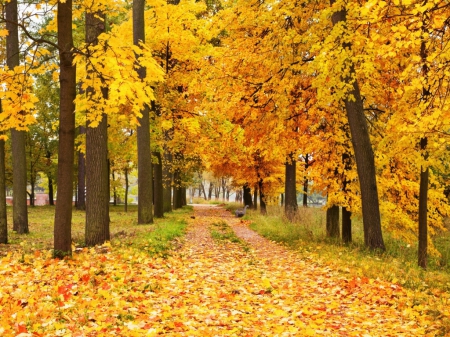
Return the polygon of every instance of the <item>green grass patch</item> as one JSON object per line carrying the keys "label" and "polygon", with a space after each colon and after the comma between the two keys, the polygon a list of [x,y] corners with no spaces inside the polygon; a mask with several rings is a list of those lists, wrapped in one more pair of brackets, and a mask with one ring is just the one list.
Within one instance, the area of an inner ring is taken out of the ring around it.
{"label": "green grass patch", "polygon": [[239,244],[244,250],[244,251],[248,251],[250,249],[247,243],[243,240],[236,236],[236,235],[232,228],[224,221],[217,221],[219,222],[212,223],[209,228],[210,230],[211,236],[214,240],[219,241],[226,241]]}
{"label": "green grass patch", "polygon": [[284,216],[281,207],[268,207],[268,216],[261,216],[259,212],[250,210],[246,216],[252,221],[251,228],[271,240],[279,242],[299,252],[305,258],[327,264],[331,264],[340,272],[354,276],[363,276],[376,279],[377,278],[400,284],[408,288],[425,292],[442,291],[450,291],[450,270],[449,266],[450,246],[450,233],[444,233],[433,241],[442,254],[442,257],[429,257],[429,269],[425,271],[417,266],[417,246],[408,244],[392,237],[387,231],[383,233],[386,249],[383,253],[371,251],[364,246],[362,220],[357,218],[352,219],[352,229],[353,243],[345,245],[340,239],[326,238],[326,212],[320,208],[300,208],[293,222],[289,222]]}

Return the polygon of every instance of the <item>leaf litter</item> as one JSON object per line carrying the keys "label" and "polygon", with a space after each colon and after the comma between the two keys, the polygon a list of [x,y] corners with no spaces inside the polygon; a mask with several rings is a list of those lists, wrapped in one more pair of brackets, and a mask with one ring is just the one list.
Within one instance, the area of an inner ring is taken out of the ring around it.
{"label": "leaf litter", "polygon": [[[31,255],[9,254],[1,259],[0,278],[0,336],[8,336],[188,336],[434,336],[445,335],[439,322],[450,315],[448,311],[435,316],[431,313],[436,298],[418,302],[417,294],[396,284],[360,277],[349,278],[336,272],[331,266],[306,258],[302,258],[296,253],[261,237],[248,228],[248,221],[237,219],[220,207],[200,207],[195,209],[195,217],[190,219],[188,230],[182,247],[166,258],[151,257],[143,251],[125,246],[111,246],[107,244],[98,249],[83,249],[70,260],[53,260],[49,252],[36,251]],[[242,241],[214,240],[211,236],[210,225],[224,220]],[[442,296],[439,301],[448,301],[448,297]]]}

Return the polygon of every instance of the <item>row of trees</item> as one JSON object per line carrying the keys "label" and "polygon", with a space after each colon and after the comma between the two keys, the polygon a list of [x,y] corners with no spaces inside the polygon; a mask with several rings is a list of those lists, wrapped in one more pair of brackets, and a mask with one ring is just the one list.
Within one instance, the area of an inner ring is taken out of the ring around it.
{"label": "row of trees", "polygon": [[[173,205],[177,208],[182,202],[182,188],[195,172],[205,169],[220,177],[232,177],[234,185],[243,186],[245,204],[252,202],[252,191],[259,190],[262,213],[265,203],[283,193],[287,217],[297,211],[297,192],[325,194],[328,199],[329,235],[339,235],[335,214],[339,207],[343,208],[343,241],[351,241],[351,213],[363,214],[365,244],[372,249],[384,249],[382,228],[409,242],[419,239],[419,265],[426,267],[427,244],[434,233],[443,229],[443,218],[450,213],[445,195],[448,173],[450,117],[448,99],[448,6],[434,1],[324,1],[284,2],[265,0],[222,2],[215,0],[199,1],[139,1],[132,4],[102,1],[89,4],[68,1],[26,6],[18,19],[7,8],[17,8],[13,1],[7,2],[2,39],[8,42],[3,58],[8,67],[2,71],[2,129],[11,132],[13,153],[22,153],[24,147],[14,134],[26,136],[35,127],[44,129],[44,113],[51,105],[49,76],[59,76],[59,153],[48,152],[47,161],[58,161],[57,177],[48,175],[48,180],[57,182],[57,200],[55,220],[55,253],[61,256],[70,252],[70,231],[75,144],[78,152],[78,201],[81,206],[86,188],[86,244],[100,243],[109,238],[108,205],[110,189],[108,171],[121,172],[126,178],[132,168],[137,168],[139,185],[139,223],[148,223],[171,208],[170,181],[174,187]],[[14,227],[19,232],[26,232],[26,205],[22,208],[26,188],[14,178]],[[25,165],[21,156],[14,154],[14,174]],[[40,83],[36,88],[49,87],[47,91],[32,90],[31,82]],[[12,49],[13,41],[24,41],[23,48]],[[19,26],[22,33],[21,39],[13,37]],[[29,19],[37,15],[40,19],[36,23]],[[53,60],[56,52],[60,61]],[[86,173],[82,170],[86,159]]]}

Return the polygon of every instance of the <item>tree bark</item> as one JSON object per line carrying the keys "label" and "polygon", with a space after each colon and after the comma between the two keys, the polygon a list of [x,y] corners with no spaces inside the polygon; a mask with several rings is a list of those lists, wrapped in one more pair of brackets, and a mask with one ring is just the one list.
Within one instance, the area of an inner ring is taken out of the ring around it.
{"label": "tree bark", "polygon": [[[7,216],[6,193],[6,187],[5,166],[6,168],[5,161],[5,142],[2,138],[0,141],[0,244],[8,244],[8,235]],[[1,100],[0,101],[0,113],[2,113]]]}
{"label": "tree bark", "polygon": [[[257,210],[258,191],[258,185],[255,185],[253,192],[253,209],[256,210]],[[259,185],[259,182],[258,183]]]}
{"label": "tree bark", "polygon": [[53,180],[52,175],[47,175],[48,181],[48,186],[49,194],[48,192],[49,198],[49,205],[54,206],[54,193]]}
{"label": "tree bark", "polygon": [[303,207],[307,207],[308,205],[307,197],[308,191],[308,181],[306,173],[306,171],[309,167],[309,156],[307,153],[305,156],[305,173],[303,185]]}
{"label": "tree bark", "polygon": [[[344,243],[348,243],[352,242],[352,232],[351,211],[346,207],[342,207],[342,240]],[[342,159],[344,166],[344,172],[349,172],[351,169],[351,158],[348,152],[344,152],[342,155]],[[348,184],[351,182],[347,180],[346,176],[344,176],[343,185],[343,191],[346,193],[348,189]]]}
{"label": "tree bark", "polygon": [[[358,176],[360,184],[362,207],[364,234],[365,245],[371,249],[378,249],[385,250],[381,227],[381,222],[375,170],[374,156],[369,134],[366,118],[364,114],[363,105],[357,80],[354,67],[351,60],[347,60],[350,73],[343,78],[346,83],[351,85],[352,89],[344,99],[356,161]],[[342,24],[346,24],[346,12],[344,9],[333,13],[332,18],[333,25]],[[342,48],[351,49],[351,44],[345,41]],[[332,5],[336,0],[331,0]]]}
{"label": "tree bark", "polygon": [[212,182],[210,182],[208,193],[208,197],[207,200],[211,200],[212,196],[212,194],[214,187],[214,183]]}
{"label": "tree bark", "polygon": [[260,212],[262,215],[266,215],[267,214],[267,210],[266,205],[264,192],[263,185],[263,181],[261,178],[258,183],[259,191],[260,208]]}
{"label": "tree bark", "polygon": [[157,164],[154,164],[154,216],[157,218],[162,218],[164,215],[164,205],[163,200],[164,202],[163,180],[162,159],[161,153],[158,150],[153,154],[157,159]]}
{"label": "tree bark", "polygon": [[249,206],[249,208],[252,208],[253,206],[251,190],[247,183],[245,184],[243,188],[243,196],[244,206]]}
{"label": "tree bark", "polygon": [[172,155],[166,152],[165,154],[164,152],[163,173],[163,207],[164,213],[173,211],[172,210],[172,174],[170,169],[172,161]]}
{"label": "tree bark", "polygon": [[[427,210],[428,191],[429,177],[429,169],[427,166],[425,169],[421,167],[420,179],[419,202],[419,220],[418,229],[419,235],[418,258],[418,265],[424,269],[428,268],[427,267],[427,249],[428,245]],[[420,140],[420,146],[421,150],[426,150],[427,144],[427,138],[425,137]]]}
{"label": "tree bark", "polygon": [[[85,242],[87,246],[93,246],[105,243],[110,240],[109,215],[109,202],[110,196],[109,183],[107,119],[106,114],[102,114],[101,121],[97,127],[86,127],[86,175],[90,178],[86,180],[86,211]],[[98,36],[105,31],[105,16],[101,13],[86,12],[85,16],[86,26],[86,43],[89,45],[98,45]],[[98,94],[93,87],[86,88],[86,95],[91,98]],[[87,77],[87,82],[96,76],[92,71],[88,70]],[[103,98],[107,98],[108,92],[106,88],[102,88],[101,93]],[[87,111],[87,115],[99,113],[96,111]]]}
{"label": "tree bark", "polygon": [[[153,195],[152,182],[153,176],[152,167],[150,139],[150,108],[147,104],[141,112],[142,117],[138,119],[140,125],[137,127],[137,141],[138,163],[138,224],[148,224],[153,223]],[[145,43],[145,21],[144,17],[145,5],[145,0],[133,0],[133,44],[139,47],[141,43]],[[138,71],[139,77],[142,81],[146,76],[146,68],[138,65]]]}
{"label": "tree bark", "polygon": [[128,168],[125,168],[124,172],[125,178],[125,188],[124,205],[124,212],[127,212],[128,210],[128,197],[129,185],[128,172]]}
{"label": "tree bark", "polygon": [[[85,155],[80,151],[78,154],[78,158],[77,187],[77,210],[86,210],[86,193],[85,195],[86,187],[86,179],[85,181],[86,173],[86,162]],[[80,125],[79,130],[79,134],[86,134],[86,128]]]}
{"label": "tree bark", "polygon": [[72,29],[72,0],[65,0],[64,2],[58,1],[57,19],[58,33],[58,41],[60,61],[60,100],[59,133],[58,164],[57,189],[57,203],[55,211],[54,234],[54,253],[55,257],[63,257],[71,254],[71,225],[72,215],[73,181],[74,149],[75,127],[75,109],[74,100],[76,96],[76,69],[73,63],[73,57],[72,50],[73,46]]}
{"label": "tree bark", "polygon": [[[11,129],[12,154],[13,176],[13,230],[20,234],[29,233],[28,222],[27,199],[27,183],[26,160],[26,132]],[[12,0],[6,3],[5,15],[7,20],[6,27],[8,34],[6,38],[6,63],[9,69],[13,69],[20,65],[19,52],[18,23],[17,0]]]}
{"label": "tree bark", "polygon": [[173,209],[178,209],[182,207],[182,197],[181,178],[181,174],[179,169],[176,169],[174,173],[174,184],[173,203]]}
{"label": "tree bark", "polygon": [[327,237],[330,237],[337,238],[340,236],[339,229],[339,206],[334,205],[327,209],[326,216],[326,229]]}
{"label": "tree bark", "polygon": [[292,221],[298,209],[296,187],[296,161],[292,152],[288,157],[288,158],[285,164],[285,196],[284,200],[285,210],[285,214],[288,219]]}

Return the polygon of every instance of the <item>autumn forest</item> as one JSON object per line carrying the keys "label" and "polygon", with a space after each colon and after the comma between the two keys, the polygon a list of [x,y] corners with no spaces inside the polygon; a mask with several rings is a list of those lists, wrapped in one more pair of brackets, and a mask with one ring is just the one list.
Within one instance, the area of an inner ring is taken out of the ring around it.
{"label": "autumn forest", "polygon": [[[329,0],[213,0],[53,1],[2,0],[2,15],[0,19],[0,214],[0,244],[10,244],[10,216],[14,235],[26,237],[31,232],[29,215],[38,186],[49,194],[52,241],[51,258],[37,250],[26,264],[25,252],[15,270],[26,270],[27,263],[39,269],[60,269],[61,281],[74,264],[83,264],[82,254],[94,254],[84,264],[121,265],[124,271],[131,267],[123,256],[136,254],[134,262],[158,278],[144,286],[144,275],[132,275],[137,289],[127,288],[124,274],[95,265],[96,271],[76,274],[74,283],[58,283],[52,309],[60,312],[53,335],[95,336],[112,331],[129,336],[166,333],[170,335],[223,334],[242,336],[273,335],[364,335],[355,322],[333,322],[337,307],[347,310],[342,297],[340,304],[321,300],[300,312],[286,309],[290,304],[265,312],[267,321],[247,319],[249,308],[235,314],[248,330],[239,331],[218,312],[202,320],[215,328],[204,330],[164,313],[188,305],[189,300],[164,304],[154,320],[141,319],[142,308],[116,315],[105,311],[104,321],[86,314],[76,320],[63,312],[83,287],[103,289],[92,298],[125,308],[139,300],[134,290],[155,294],[173,281],[166,273],[179,273],[172,299],[185,292],[192,274],[181,275],[186,257],[201,253],[190,235],[179,260],[159,254],[156,262],[127,250],[111,258],[112,225],[117,221],[110,203],[119,197],[125,204],[123,218],[135,223],[137,234],[146,226],[179,217],[186,217],[187,192],[205,173],[221,182],[236,195],[235,201],[255,209],[241,220],[216,220],[227,215],[212,208],[190,214],[194,233],[203,236],[200,217],[214,240],[202,239],[205,247],[215,246],[221,240],[241,251],[240,259],[265,261],[264,251],[273,251],[289,265],[305,262],[292,262],[290,253],[255,239],[242,226],[268,218],[270,206],[280,208],[286,223],[294,223],[302,209],[310,208],[308,197],[316,194],[324,198],[325,236],[339,247],[351,245],[354,221],[362,223],[362,241],[369,254],[382,254],[387,249],[386,236],[406,247],[415,247],[415,262],[425,274],[430,256],[443,257],[434,240],[449,230],[450,200],[450,3],[440,0]],[[432,325],[429,311],[422,311],[423,321],[412,323],[421,314],[415,306],[401,308],[388,301],[413,295],[359,275],[351,281],[335,281],[349,292],[385,294],[373,302],[390,309],[395,320],[393,333],[413,331],[412,335],[435,335],[450,331],[450,313],[442,311],[439,317],[447,317],[447,330]],[[246,271],[260,281],[260,285],[247,293],[270,302],[287,284],[260,275],[286,273],[263,264],[252,267]],[[28,322],[0,326],[0,332],[28,336],[43,336],[45,329],[37,315]],[[78,212],[82,212],[82,248],[75,247],[77,224]],[[128,205],[132,178],[137,181],[137,206]],[[232,301],[248,292],[237,287],[220,297]],[[125,281],[114,288],[128,303],[115,304],[110,284]],[[270,315],[286,317],[285,329],[277,330]],[[214,250],[225,260],[236,258],[223,246]],[[108,275],[112,283],[99,281],[97,271]],[[37,297],[15,305],[31,307]],[[12,192],[12,207],[7,207],[7,190]],[[7,301],[0,291],[0,312]],[[339,329],[347,323],[355,334]],[[199,321],[197,310],[188,319]],[[14,259],[9,253],[1,263]],[[256,248],[252,259],[245,254]],[[178,234],[164,239],[171,243]],[[14,274],[9,268],[0,275]],[[232,271],[242,267],[232,264]]]}

